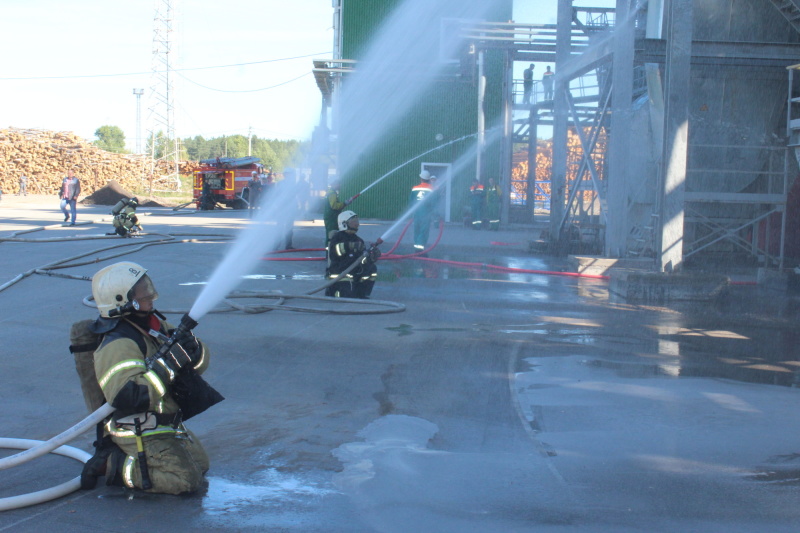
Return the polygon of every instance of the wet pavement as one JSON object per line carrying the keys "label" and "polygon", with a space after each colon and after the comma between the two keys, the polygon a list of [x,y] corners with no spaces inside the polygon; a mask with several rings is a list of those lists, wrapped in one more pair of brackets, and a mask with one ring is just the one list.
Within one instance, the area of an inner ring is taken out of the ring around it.
{"label": "wet pavement", "polygon": [[[449,224],[426,260],[382,260],[373,298],[406,305],[402,314],[341,314],[343,307],[321,305],[337,314],[276,311],[254,315],[238,311],[205,315],[194,332],[210,345],[214,357],[207,378],[227,400],[188,423],[212,457],[207,491],[182,497],[125,493],[105,486],[42,505],[0,513],[0,531],[127,531],[156,530],[393,532],[420,531],[796,531],[800,515],[797,498],[800,481],[800,389],[790,387],[799,365],[797,296],[755,286],[734,286],[715,303],[636,305],[609,296],[607,281],[562,276],[567,260],[527,253],[535,232],[519,228],[487,233]],[[67,349],[69,324],[94,313],[80,301],[91,292],[89,282],[32,274],[1,292],[3,437],[47,439],[86,415],[72,358]],[[85,277],[114,260],[132,260],[149,267],[160,293],[159,307],[186,312],[231,244],[198,236],[197,241],[146,247],[115,259],[93,261],[118,252],[98,250],[134,240],[104,239],[1,243],[0,284],[48,263],[87,253],[86,264],[57,271]],[[79,207],[79,227],[61,227],[57,202],[48,199],[4,197],[0,210],[0,237],[46,224],[48,229],[19,236],[28,239],[96,235],[110,230],[105,207]],[[242,290],[305,294],[322,284],[322,261],[264,261],[237,287]],[[232,235],[246,222],[246,213],[227,212],[175,214],[169,209],[144,209],[147,232]],[[51,456],[0,474],[0,497],[41,489],[78,475],[74,460]],[[313,249],[322,245],[322,221],[302,220],[294,228],[294,246]],[[378,238],[389,225],[365,220],[359,233],[367,240]],[[498,264],[521,271],[504,273],[458,263]],[[87,433],[72,445],[90,451],[93,436]],[[279,257],[319,258],[322,253],[309,250]],[[394,253],[410,254],[409,236]],[[319,307],[318,303],[291,299],[292,305]]]}

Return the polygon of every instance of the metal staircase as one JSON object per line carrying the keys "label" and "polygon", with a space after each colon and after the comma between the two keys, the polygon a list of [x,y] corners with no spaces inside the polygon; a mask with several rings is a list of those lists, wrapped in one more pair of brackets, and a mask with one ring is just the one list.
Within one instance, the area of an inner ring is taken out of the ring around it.
{"label": "metal staircase", "polygon": [[769,0],[780,12],[784,17],[793,27],[796,31],[800,32],[800,0]]}

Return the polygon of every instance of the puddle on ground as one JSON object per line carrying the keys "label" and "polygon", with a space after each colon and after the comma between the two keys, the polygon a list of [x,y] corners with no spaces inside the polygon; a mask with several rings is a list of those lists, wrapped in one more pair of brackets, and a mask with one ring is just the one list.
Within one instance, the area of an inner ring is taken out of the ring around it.
{"label": "puddle on ground", "polygon": [[[383,261],[379,263],[379,275],[383,272],[388,274],[388,277],[403,278],[456,279],[479,279],[483,280],[521,282],[531,285],[547,285],[546,279],[553,276],[550,272],[557,274],[566,271],[563,267],[546,264],[539,258],[534,256],[526,257],[510,257],[500,256],[492,257],[491,261],[486,263],[476,260],[474,256],[448,254],[441,257],[430,258],[430,261],[422,259],[411,259]],[[484,265],[491,265],[503,268],[520,270],[518,272],[500,272],[487,269]],[[527,270],[541,271],[543,273],[523,272]],[[606,283],[602,280],[590,280],[599,282]],[[480,266],[475,265],[480,262]]]}
{"label": "puddle on ground", "polygon": [[217,477],[208,477],[208,487],[202,503],[205,513],[212,516],[235,514],[250,506],[280,506],[287,502],[296,502],[309,499],[313,499],[335,493],[333,489],[324,488],[315,483],[294,476],[286,475],[271,469],[264,472],[261,480],[257,480],[253,483],[243,483]]}

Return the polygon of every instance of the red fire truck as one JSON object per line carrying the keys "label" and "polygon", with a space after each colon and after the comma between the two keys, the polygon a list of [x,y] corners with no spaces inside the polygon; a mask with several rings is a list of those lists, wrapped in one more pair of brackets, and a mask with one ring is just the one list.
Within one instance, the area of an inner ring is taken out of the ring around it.
{"label": "red fire truck", "polygon": [[218,204],[236,209],[242,209],[248,207],[249,193],[248,183],[253,172],[257,172],[260,178],[262,178],[263,167],[260,163],[260,158],[254,157],[242,157],[238,158],[220,158],[200,160],[201,167],[194,172],[193,198],[199,210],[213,210]]}

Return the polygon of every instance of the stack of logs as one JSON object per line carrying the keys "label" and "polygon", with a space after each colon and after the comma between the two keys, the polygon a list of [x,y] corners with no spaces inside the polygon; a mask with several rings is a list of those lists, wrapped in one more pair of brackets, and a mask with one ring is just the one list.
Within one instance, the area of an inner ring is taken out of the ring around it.
{"label": "stack of logs", "polygon": [[[58,194],[63,178],[69,169],[73,169],[76,176],[81,180],[82,196],[89,195],[106,184],[110,180],[115,180],[124,188],[131,191],[145,191],[151,188],[168,188],[172,183],[160,177],[170,175],[171,163],[160,161],[155,171],[156,179],[150,182],[150,160],[146,156],[115,153],[104,151],[71,132],[54,132],[41,130],[10,128],[0,130],[0,192],[11,194],[19,192],[19,178],[23,173],[27,178],[27,194]],[[181,173],[189,173],[197,165],[191,161],[180,164]]]}

